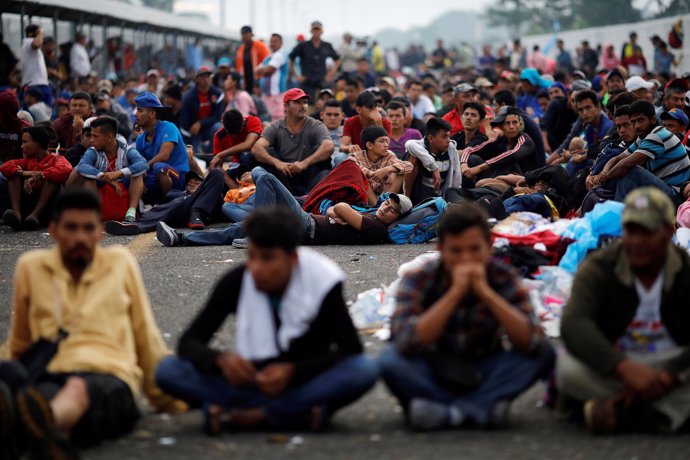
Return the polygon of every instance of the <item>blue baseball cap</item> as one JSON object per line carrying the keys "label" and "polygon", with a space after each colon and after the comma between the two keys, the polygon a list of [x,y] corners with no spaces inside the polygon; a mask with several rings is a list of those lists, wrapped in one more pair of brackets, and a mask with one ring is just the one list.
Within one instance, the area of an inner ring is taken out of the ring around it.
{"label": "blue baseball cap", "polygon": [[135,99],[135,103],[138,107],[145,108],[164,108],[159,99],[155,94],[149,91],[147,91],[138,95]]}
{"label": "blue baseball cap", "polygon": [[683,110],[677,108],[673,108],[672,110],[666,111],[661,114],[659,118],[662,120],[667,120],[671,119],[675,120],[679,122],[683,125],[687,127],[690,123],[689,117],[685,114]]}
{"label": "blue baseball cap", "polygon": [[231,62],[230,58],[226,57],[222,57],[218,59],[216,66],[219,67],[231,67]]}

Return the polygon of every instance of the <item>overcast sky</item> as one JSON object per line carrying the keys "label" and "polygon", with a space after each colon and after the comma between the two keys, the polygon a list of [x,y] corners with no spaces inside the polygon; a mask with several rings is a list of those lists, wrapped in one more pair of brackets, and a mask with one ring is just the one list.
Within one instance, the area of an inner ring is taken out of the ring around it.
{"label": "overcast sky", "polygon": [[[254,4],[255,16],[254,33],[260,37],[266,37],[273,31],[289,36],[301,33],[308,35],[309,23],[317,18],[323,22],[326,35],[330,36],[348,31],[356,35],[370,35],[384,28],[393,27],[405,30],[415,26],[424,26],[448,10],[467,10],[480,11],[490,4],[489,0],[330,0],[226,0],[226,28],[238,32],[241,26],[250,23],[250,4]],[[176,0],[175,11],[205,12],[215,24],[220,24],[220,0]]]}

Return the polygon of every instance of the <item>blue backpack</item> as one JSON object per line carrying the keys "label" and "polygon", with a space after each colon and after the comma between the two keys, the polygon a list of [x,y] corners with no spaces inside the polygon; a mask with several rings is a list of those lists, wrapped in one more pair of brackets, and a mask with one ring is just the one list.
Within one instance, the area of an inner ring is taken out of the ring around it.
{"label": "blue backpack", "polygon": [[436,225],[443,214],[447,206],[447,202],[441,197],[435,197],[427,199],[415,206],[407,216],[388,227],[389,238],[395,244],[411,244],[423,243],[437,237]]}

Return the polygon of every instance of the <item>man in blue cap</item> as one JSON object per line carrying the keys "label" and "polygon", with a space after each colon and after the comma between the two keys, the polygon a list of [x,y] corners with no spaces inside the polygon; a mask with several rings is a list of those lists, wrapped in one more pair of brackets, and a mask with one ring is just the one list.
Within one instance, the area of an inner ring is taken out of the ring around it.
{"label": "man in blue cap", "polygon": [[669,110],[662,112],[659,118],[665,128],[683,140],[687,131],[689,122],[688,116],[684,113],[683,109],[673,108]]}
{"label": "man in blue cap", "polygon": [[184,190],[186,173],[189,169],[189,162],[184,142],[178,128],[172,123],[159,120],[160,112],[164,107],[156,95],[150,92],[143,92],[135,98],[137,109],[135,116],[137,122],[144,131],[136,140],[136,149],[147,159],[149,170],[145,179],[145,200],[161,201],[170,190]]}

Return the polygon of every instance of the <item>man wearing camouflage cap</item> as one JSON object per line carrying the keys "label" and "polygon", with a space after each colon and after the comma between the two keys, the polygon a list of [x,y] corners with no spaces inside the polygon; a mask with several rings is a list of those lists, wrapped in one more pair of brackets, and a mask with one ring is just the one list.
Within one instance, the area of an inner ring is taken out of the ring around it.
{"label": "man wearing camouflage cap", "polygon": [[662,191],[652,187],[642,187],[631,192],[626,198],[622,216],[623,232],[622,239],[588,257],[579,268],[574,281],[570,298],[564,310],[561,332],[567,351],[558,358],[557,380],[563,403],[568,399],[584,403],[584,418],[590,430],[597,434],[630,431],[677,431],[690,417],[690,385],[687,380],[690,369],[690,258],[686,252],[672,244],[674,229],[674,205]]}

